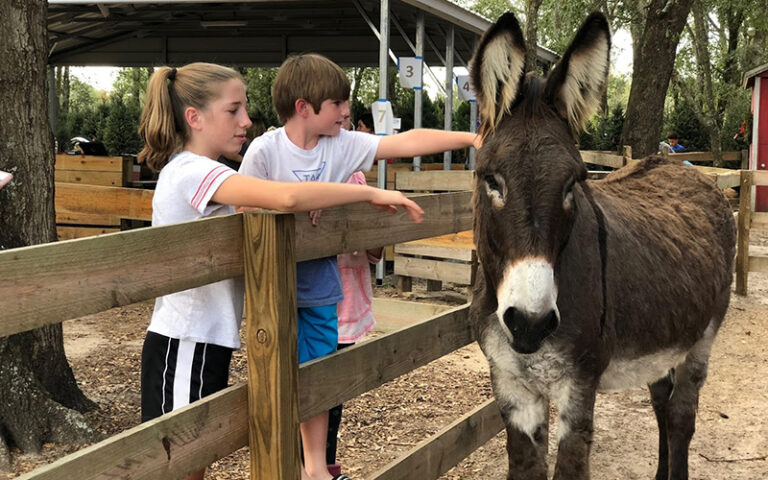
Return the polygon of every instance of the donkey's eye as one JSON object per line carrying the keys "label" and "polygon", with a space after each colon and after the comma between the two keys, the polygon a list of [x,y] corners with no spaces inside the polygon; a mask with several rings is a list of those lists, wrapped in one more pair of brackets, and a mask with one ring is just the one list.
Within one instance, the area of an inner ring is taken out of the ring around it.
{"label": "donkey's eye", "polygon": [[483,177],[485,182],[486,190],[492,204],[496,208],[501,208],[504,204],[504,191],[505,191],[503,178],[498,173],[493,175],[487,175]]}
{"label": "donkey's eye", "polygon": [[573,194],[573,188],[575,184],[574,182],[570,182],[566,188],[564,192],[563,203],[563,209],[568,212],[572,210],[574,205]]}
{"label": "donkey's eye", "polygon": [[493,175],[485,175],[484,179],[489,188],[500,192],[501,190],[499,183],[497,181]]}

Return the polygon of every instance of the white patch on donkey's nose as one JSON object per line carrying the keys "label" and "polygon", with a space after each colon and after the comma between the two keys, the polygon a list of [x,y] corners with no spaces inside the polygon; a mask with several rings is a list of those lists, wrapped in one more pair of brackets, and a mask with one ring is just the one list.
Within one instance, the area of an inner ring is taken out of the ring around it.
{"label": "white patch on donkey's nose", "polygon": [[554,273],[552,265],[548,262],[540,258],[527,258],[512,264],[508,264],[505,268],[502,280],[497,290],[497,299],[498,303],[497,316],[503,328],[508,331],[504,321],[504,313],[511,307],[533,318],[540,318],[554,310],[559,320],[559,312],[556,305],[557,295],[557,287],[554,280]]}

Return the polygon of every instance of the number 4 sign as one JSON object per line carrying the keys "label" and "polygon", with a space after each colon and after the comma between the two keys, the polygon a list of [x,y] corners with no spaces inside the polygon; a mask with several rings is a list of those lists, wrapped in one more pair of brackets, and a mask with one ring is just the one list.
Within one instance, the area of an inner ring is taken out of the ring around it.
{"label": "number 4 sign", "polygon": [[398,60],[399,76],[399,80],[402,87],[406,88],[421,89],[422,85],[423,60],[422,57],[400,57]]}
{"label": "number 4 sign", "polygon": [[471,84],[469,75],[461,75],[456,77],[457,91],[460,100],[476,101],[475,94]]}

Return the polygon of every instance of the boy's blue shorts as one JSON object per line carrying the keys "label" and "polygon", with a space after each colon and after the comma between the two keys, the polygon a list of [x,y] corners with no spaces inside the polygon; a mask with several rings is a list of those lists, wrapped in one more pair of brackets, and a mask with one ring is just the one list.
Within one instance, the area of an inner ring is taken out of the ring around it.
{"label": "boy's blue shorts", "polygon": [[337,348],[338,336],[338,329],[337,308],[336,304],[323,306],[298,308],[298,347],[299,363],[303,363],[335,352]]}

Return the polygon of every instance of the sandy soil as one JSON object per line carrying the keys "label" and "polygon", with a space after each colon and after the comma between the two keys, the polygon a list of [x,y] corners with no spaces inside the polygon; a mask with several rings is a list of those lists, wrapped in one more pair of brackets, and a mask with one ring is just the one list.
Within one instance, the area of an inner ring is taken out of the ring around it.
{"label": "sandy soil", "polygon": [[[764,325],[768,317],[768,275],[751,274],[749,297],[732,296],[731,307],[714,347],[708,381],[702,391],[697,428],[690,452],[691,478],[697,480],[768,480],[768,368],[768,333]],[[347,403],[341,434],[339,457],[346,474],[362,480],[491,396],[487,365],[477,346],[473,344]],[[143,333],[151,314],[152,303],[140,303],[65,323],[66,348],[77,379],[88,396],[99,404],[100,408],[86,416],[93,426],[106,435],[113,435],[139,423],[139,359]],[[599,394],[596,407],[596,429],[592,457],[593,480],[650,479],[655,471],[657,433],[646,389]],[[446,479],[481,479],[503,480],[506,475],[504,440],[500,434],[442,477]],[[211,466],[207,479],[248,479],[248,452],[243,449]],[[71,447],[47,445],[42,456],[14,454],[14,472],[0,475],[0,479],[12,478],[72,451]],[[409,299],[454,304],[464,290],[456,289],[441,297],[419,291],[420,283]],[[231,383],[243,382],[247,375],[243,353],[238,352],[233,362]],[[377,296],[397,296],[391,286],[377,287]],[[556,451],[551,428],[550,452]]]}

